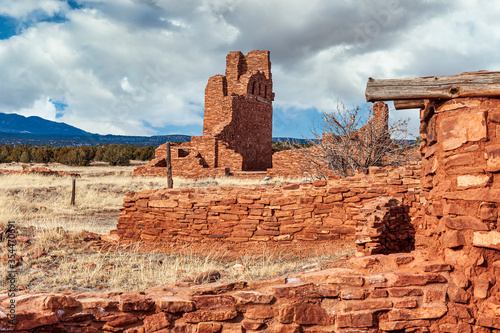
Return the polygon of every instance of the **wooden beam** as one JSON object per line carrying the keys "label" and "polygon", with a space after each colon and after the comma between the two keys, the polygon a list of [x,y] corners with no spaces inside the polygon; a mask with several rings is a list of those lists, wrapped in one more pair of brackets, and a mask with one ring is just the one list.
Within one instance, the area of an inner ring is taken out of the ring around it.
{"label": "wooden beam", "polygon": [[500,72],[494,72],[480,71],[478,72],[469,72],[458,75],[450,76],[434,76],[414,78],[390,79],[377,79],[369,78],[365,93],[366,98],[368,102],[396,100],[438,99],[449,99],[463,97],[500,97]]}
{"label": "wooden beam", "polygon": [[424,101],[425,100],[422,99],[418,100],[394,100],[394,106],[396,110],[411,109],[421,109],[425,107]]}

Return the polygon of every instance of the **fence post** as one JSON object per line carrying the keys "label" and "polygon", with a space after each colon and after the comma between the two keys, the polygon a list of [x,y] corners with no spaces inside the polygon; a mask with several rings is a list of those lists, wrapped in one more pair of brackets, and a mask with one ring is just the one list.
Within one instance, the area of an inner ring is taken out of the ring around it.
{"label": "fence post", "polygon": [[75,205],[75,201],[76,185],[76,180],[74,177],[72,180],[72,185],[71,202],[71,206],[74,206]]}
{"label": "fence post", "polygon": [[173,188],[172,170],[171,159],[171,146],[170,142],[167,142],[166,146],[167,152],[166,158],[167,178],[167,188]]}

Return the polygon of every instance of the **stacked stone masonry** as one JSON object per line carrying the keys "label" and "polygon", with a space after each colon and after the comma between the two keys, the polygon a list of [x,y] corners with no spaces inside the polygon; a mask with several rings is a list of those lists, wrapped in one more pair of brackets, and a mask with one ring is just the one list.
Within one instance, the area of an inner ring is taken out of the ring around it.
{"label": "stacked stone masonry", "polygon": [[[117,230],[113,230],[112,234],[118,235],[122,241],[157,242],[161,244],[178,241],[220,241],[237,242],[260,241],[290,241],[294,240],[307,241],[354,238],[359,220],[363,218],[362,208],[365,203],[381,196],[390,196],[399,199],[398,209],[394,208],[387,215],[393,214],[392,222],[396,223],[396,218],[406,218],[407,222],[400,222],[398,226],[410,226],[409,213],[418,217],[420,184],[419,180],[420,166],[416,164],[398,168],[371,168],[368,174],[361,174],[345,179],[318,180],[311,183],[289,184],[277,187],[273,186],[244,186],[149,190],[136,193],[127,194],[118,222]],[[390,229],[387,223],[387,237],[384,249],[391,251],[403,250],[400,246],[397,233],[399,227]]]}
{"label": "stacked stone masonry", "polygon": [[421,145],[422,161],[422,198],[424,210],[425,239],[430,249],[447,264],[453,267],[454,277],[450,282],[449,288],[452,292],[449,298],[449,304],[459,304],[463,309],[463,315],[457,317],[458,323],[474,322],[478,325],[500,330],[500,236],[498,211],[500,204],[500,99],[492,98],[459,98],[446,101],[426,101],[425,106],[421,111],[421,120],[420,133],[423,140]]}
{"label": "stacked stone masonry", "polygon": [[391,197],[381,197],[376,200],[366,203],[360,211],[360,215],[358,219],[358,225],[355,242],[357,247],[358,254],[363,254],[367,255],[376,254],[383,254],[403,252],[410,252],[415,249],[415,237],[416,231],[409,215],[409,209],[401,201]]}
{"label": "stacked stone masonry", "polygon": [[[269,51],[252,51],[245,55],[237,51],[228,53],[226,60],[226,75],[217,75],[210,78],[205,90],[205,107],[203,129],[203,135],[192,137],[191,142],[182,144],[174,147],[172,157],[172,167],[174,176],[190,178],[198,178],[224,176],[229,172],[246,171],[265,171],[272,166],[272,102],[274,98]],[[147,165],[136,169],[133,175],[152,175],[156,176],[165,174],[165,145],[161,145],[156,151],[155,158]]]}
{"label": "stacked stone masonry", "polygon": [[[449,266],[415,262],[412,255],[401,255],[379,256],[400,272],[371,273],[366,269],[331,269],[251,282],[237,281],[199,285],[184,283],[152,288],[143,292],[79,292],[23,294],[16,297],[18,322],[14,327],[0,317],[0,330],[15,332],[120,332],[132,333],[157,332],[181,332],[192,333],[215,332],[341,332],[346,333],[405,332],[425,332],[428,327],[433,332],[470,332],[474,318],[461,299],[451,305],[445,299],[451,295],[456,299],[458,291],[450,290],[447,281],[452,279]],[[485,329],[479,332],[490,332],[486,327],[500,327],[499,318],[479,317],[478,321]],[[10,300],[6,294],[0,294],[0,311],[6,313]],[[448,312],[459,318],[460,323],[440,320]],[[428,271],[423,273],[409,273],[417,268]],[[372,261],[378,260],[375,256],[371,256]]]}

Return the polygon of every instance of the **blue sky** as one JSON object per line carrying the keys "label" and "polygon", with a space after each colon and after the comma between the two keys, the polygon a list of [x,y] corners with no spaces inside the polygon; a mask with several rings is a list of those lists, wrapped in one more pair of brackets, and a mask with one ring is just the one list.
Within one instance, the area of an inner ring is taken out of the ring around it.
{"label": "blue sky", "polygon": [[[306,8],[301,0],[196,0],[186,1],[164,0],[2,0],[0,14],[0,112],[36,115],[51,120],[62,121],[90,132],[104,134],[141,135],[177,134],[200,135],[202,131],[204,92],[208,77],[225,72],[225,54],[238,49],[244,53],[254,49],[270,50],[275,95],[273,136],[307,137],[313,122],[320,123],[321,113],[333,110],[338,101],[365,109],[370,105],[365,103],[364,92],[368,78],[391,78],[436,75],[454,75],[466,71],[500,69],[500,60],[497,55],[500,45],[499,7],[491,0],[460,0],[452,2],[442,0],[402,1],[397,0],[347,1],[309,0]],[[418,134],[418,110],[391,111],[391,119],[410,118],[410,132]]]}

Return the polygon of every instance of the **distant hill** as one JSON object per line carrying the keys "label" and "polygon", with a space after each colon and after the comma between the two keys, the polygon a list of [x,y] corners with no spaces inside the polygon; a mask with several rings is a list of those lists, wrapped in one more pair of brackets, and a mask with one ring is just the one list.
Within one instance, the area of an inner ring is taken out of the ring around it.
{"label": "distant hill", "polygon": [[50,121],[37,116],[26,117],[18,114],[12,114],[0,113],[0,133],[35,134],[47,134],[70,135],[92,135],[92,133],[87,132],[65,123]]}
{"label": "distant hill", "polygon": [[[16,114],[10,114],[0,113],[0,145],[21,145],[25,144],[36,145],[69,146],[92,146],[102,144],[113,144],[151,145],[156,146],[168,142],[189,142],[192,137],[184,135],[138,136],[106,135],[93,134],[61,122],[50,121],[36,116],[26,117]],[[273,141],[307,142],[303,139],[284,138],[273,138]]]}

